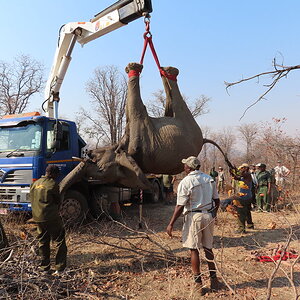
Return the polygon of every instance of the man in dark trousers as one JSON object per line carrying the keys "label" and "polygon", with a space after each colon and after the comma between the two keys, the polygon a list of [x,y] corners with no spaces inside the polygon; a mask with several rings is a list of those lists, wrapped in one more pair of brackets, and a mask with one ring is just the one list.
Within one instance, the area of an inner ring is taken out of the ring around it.
{"label": "man in dark trousers", "polygon": [[200,166],[200,162],[196,157],[192,156],[182,160],[187,176],[182,180],[178,186],[177,199],[177,203],[172,217],[167,228],[168,235],[172,236],[173,227],[175,222],[183,212],[184,218],[184,222],[182,236],[183,247],[190,249],[192,270],[197,290],[199,288],[202,295],[206,292],[202,285],[202,281],[200,271],[200,260],[199,249],[203,248],[208,265],[211,285],[211,290],[218,290],[220,286],[216,274],[216,267],[214,261],[214,256],[212,248],[213,244],[213,239],[214,219],[219,206],[220,201],[217,191],[216,185],[211,176],[199,171]]}
{"label": "man in dark trousers", "polygon": [[256,165],[256,166],[258,170],[256,173],[257,183],[258,181],[256,196],[257,203],[257,207],[259,211],[270,211],[270,203],[271,183],[271,174],[267,171],[266,170],[266,165],[262,163],[260,163]]}
{"label": "man in dark trousers", "polygon": [[50,271],[50,242],[53,241],[56,245],[56,250],[55,265],[56,271],[54,274],[60,274],[66,268],[67,248],[65,238],[65,232],[61,218],[59,214],[60,196],[59,191],[59,187],[55,180],[59,177],[59,168],[54,165],[49,165],[46,169],[46,174],[32,184],[30,188],[30,198],[32,206],[32,213],[33,219],[37,224],[37,229],[39,244],[39,253],[41,257],[41,262],[40,266],[43,271],[48,272]]}

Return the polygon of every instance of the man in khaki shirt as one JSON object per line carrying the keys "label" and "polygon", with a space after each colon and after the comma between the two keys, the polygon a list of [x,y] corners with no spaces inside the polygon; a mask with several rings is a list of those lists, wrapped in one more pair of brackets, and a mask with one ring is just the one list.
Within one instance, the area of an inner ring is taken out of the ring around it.
{"label": "man in khaki shirt", "polygon": [[205,295],[205,290],[202,285],[202,281],[200,273],[200,257],[199,250],[203,247],[209,269],[211,290],[219,290],[219,283],[216,274],[216,268],[214,263],[213,244],[213,239],[214,219],[220,203],[219,197],[215,183],[210,176],[199,171],[200,166],[200,162],[196,157],[192,156],[182,160],[187,176],[182,180],[178,186],[177,199],[177,203],[172,217],[167,228],[168,235],[172,236],[173,227],[175,222],[183,212],[184,218],[184,223],[182,233],[182,237],[183,247],[190,248],[192,270],[194,277],[196,288],[200,288],[200,293]]}

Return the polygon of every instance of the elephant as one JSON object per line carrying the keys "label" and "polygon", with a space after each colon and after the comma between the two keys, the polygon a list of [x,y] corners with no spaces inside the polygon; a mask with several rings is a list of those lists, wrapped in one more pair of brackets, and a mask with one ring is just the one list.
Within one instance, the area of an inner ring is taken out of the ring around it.
{"label": "elephant", "polygon": [[209,140],[203,139],[202,132],[182,97],[177,83],[178,69],[171,67],[161,68],[162,80],[166,94],[165,113],[163,117],[154,118],[149,116],[141,98],[139,82],[139,76],[142,70],[143,66],[137,63],[129,63],[125,70],[129,77],[128,84],[128,92],[126,106],[126,123],[125,132],[122,138],[118,144],[111,146],[100,148],[90,151],[89,158],[83,161],[63,179],[60,185],[61,193],[78,180],[82,180],[82,178],[99,180],[102,184],[112,184],[134,188],[146,189],[151,188],[150,184],[145,175],[146,173],[161,174],[177,174],[183,171],[182,159],[191,156],[198,156],[204,143],[209,142],[215,143]]}

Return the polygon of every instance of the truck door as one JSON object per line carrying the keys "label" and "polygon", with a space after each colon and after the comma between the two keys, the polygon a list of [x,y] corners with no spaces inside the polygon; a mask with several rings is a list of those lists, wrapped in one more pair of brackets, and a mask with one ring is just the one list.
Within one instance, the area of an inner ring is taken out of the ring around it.
{"label": "truck door", "polygon": [[71,142],[70,129],[70,125],[66,122],[61,122],[62,126],[62,137],[60,141],[58,146],[53,150],[54,131],[55,121],[50,120],[48,123],[47,129],[46,150],[46,159],[45,161],[46,165],[51,164],[55,164],[60,168],[61,174],[61,179],[67,175],[73,168],[75,163],[72,160],[72,155],[73,157]]}

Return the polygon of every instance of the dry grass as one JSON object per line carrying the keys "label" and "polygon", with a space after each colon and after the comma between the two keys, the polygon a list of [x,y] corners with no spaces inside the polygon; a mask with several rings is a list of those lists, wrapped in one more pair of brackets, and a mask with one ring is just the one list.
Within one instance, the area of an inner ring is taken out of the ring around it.
{"label": "dry grass", "polygon": [[[173,239],[167,237],[165,229],[173,211],[173,206],[153,205],[144,205],[144,223],[143,230],[138,231],[138,212],[136,207],[124,207],[124,225],[105,221],[94,222],[68,232],[68,257],[69,261],[68,272],[59,279],[49,275],[42,275],[37,271],[38,259],[35,253],[37,244],[33,226],[10,220],[2,220],[8,235],[13,252],[10,259],[2,264],[0,271],[0,299],[139,299],[144,300],[157,299],[176,300],[199,299],[199,295],[193,291],[192,281],[188,251],[182,249],[180,239],[181,222],[177,221]],[[227,213],[220,213],[215,232],[215,253],[219,271],[235,293],[234,295],[227,289],[206,295],[204,299],[267,299],[268,289],[268,281],[275,268],[275,263],[261,263],[253,259],[255,253],[269,255],[279,244],[284,246],[290,236],[288,250],[294,249],[300,254],[299,237],[299,212],[290,204],[289,208],[272,213],[252,213],[256,229],[242,236],[234,235],[235,221],[233,216]],[[295,289],[299,291],[300,279],[300,263],[295,263],[291,272],[293,260],[280,263],[272,281],[271,299],[295,299]],[[209,282],[206,263],[202,267],[205,283]],[[275,225],[274,229],[269,228],[272,221]]]}

